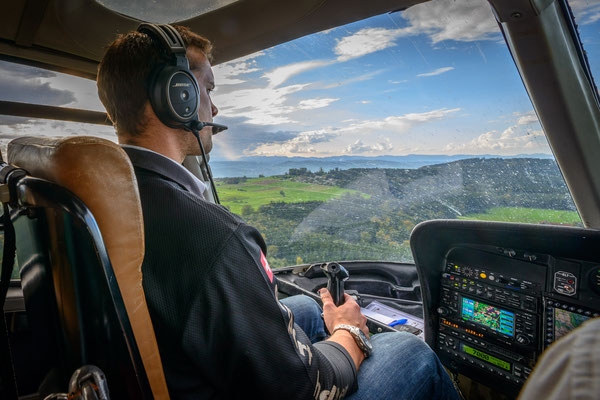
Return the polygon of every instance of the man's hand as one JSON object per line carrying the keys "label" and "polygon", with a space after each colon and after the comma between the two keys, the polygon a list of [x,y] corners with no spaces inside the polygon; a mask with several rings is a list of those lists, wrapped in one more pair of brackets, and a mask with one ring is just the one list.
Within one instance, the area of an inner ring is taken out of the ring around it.
{"label": "man's hand", "polygon": [[[323,316],[325,324],[329,332],[332,332],[335,326],[339,324],[346,324],[355,326],[361,329],[366,336],[370,336],[366,324],[367,318],[361,314],[359,306],[353,298],[347,294],[344,294],[344,302],[341,306],[336,307],[328,290],[324,288],[319,292],[323,303]],[[342,345],[350,354],[356,366],[357,370],[364,359],[364,353],[360,349],[349,332],[345,330],[338,330],[328,339],[336,342]]]}
{"label": "man's hand", "polygon": [[332,332],[335,326],[339,324],[346,324],[359,327],[365,334],[368,338],[369,332],[366,323],[367,319],[360,311],[360,307],[352,297],[345,293],[344,296],[344,303],[338,307],[335,306],[333,299],[330,293],[327,289],[324,288],[319,292],[323,303],[323,314],[325,324],[329,332]]}

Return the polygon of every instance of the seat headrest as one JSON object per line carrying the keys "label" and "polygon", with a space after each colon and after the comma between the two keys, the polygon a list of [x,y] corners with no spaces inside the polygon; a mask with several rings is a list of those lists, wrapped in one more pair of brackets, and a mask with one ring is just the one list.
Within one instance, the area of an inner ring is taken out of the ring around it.
{"label": "seat headrest", "polygon": [[8,162],[24,169],[34,176],[54,182],[68,189],[78,196],[87,206],[95,217],[101,232],[110,258],[114,268],[130,264],[140,265],[144,255],[144,245],[143,222],[140,202],[135,175],[126,153],[116,144],[107,140],[92,137],[44,138],[42,137],[23,137],[11,141],[8,146]]}

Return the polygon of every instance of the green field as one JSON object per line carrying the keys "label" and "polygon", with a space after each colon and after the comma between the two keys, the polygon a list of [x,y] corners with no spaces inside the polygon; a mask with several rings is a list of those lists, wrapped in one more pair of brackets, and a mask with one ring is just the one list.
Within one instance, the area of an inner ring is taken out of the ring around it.
{"label": "green field", "polygon": [[495,207],[482,214],[469,214],[458,219],[471,219],[489,221],[518,222],[523,223],[545,223],[569,225],[581,225],[581,219],[576,211],[566,211],[542,209],[514,207]]}
{"label": "green field", "polygon": [[344,189],[334,186],[330,186],[282,180],[272,177],[266,178],[257,178],[247,179],[245,182],[236,184],[225,184],[222,182],[216,182],[218,193],[222,204],[229,206],[231,211],[235,213],[240,214],[243,207],[247,205],[252,206],[254,210],[261,206],[274,202],[284,202],[288,203],[312,201],[327,201],[333,198],[339,197],[346,193],[360,193],[353,190]]}

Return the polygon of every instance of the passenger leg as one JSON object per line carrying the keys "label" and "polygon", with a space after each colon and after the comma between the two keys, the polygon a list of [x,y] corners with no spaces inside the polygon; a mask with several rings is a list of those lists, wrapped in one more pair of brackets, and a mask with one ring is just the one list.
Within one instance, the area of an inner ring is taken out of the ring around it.
{"label": "passenger leg", "polygon": [[371,336],[373,348],[372,355],[361,364],[358,375],[359,388],[355,393],[346,398],[350,400],[395,399],[459,400],[459,398],[449,377],[435,353],[419,338],[409,333],[401,332],[387,332]]}
{"label": "passenger leg", "polygon": [[315,343],[326,338],[325,326],[321,316],[322,310],[316,301],[309,297],[304,295],[296,295],[279,300],[290,309],[294,316],[294,321],[305,333],[311,341],[311,343]]}

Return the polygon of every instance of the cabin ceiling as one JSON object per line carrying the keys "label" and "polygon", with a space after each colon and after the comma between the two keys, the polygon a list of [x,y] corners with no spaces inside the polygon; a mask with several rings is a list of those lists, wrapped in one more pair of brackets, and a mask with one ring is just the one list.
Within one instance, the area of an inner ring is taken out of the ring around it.
{"label": "cabin ceiling", "polygon": [[[106,46],[119,34],[134,30],[141,21],[112,11],[93,0],[13,0],[0,2],[0,54],[1,58],[95,79],[97,64],[102,57]],[[425,0],[240,0],[215,10],[186,20],[177,22],[210,39],[215,46],[214,63],[218,64],[316,32],[384,13],[406,9]]]}

